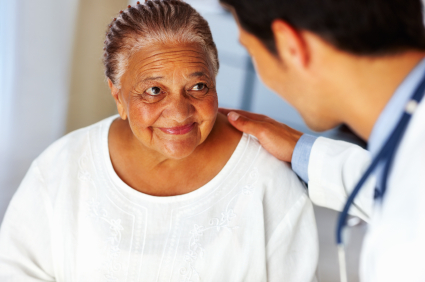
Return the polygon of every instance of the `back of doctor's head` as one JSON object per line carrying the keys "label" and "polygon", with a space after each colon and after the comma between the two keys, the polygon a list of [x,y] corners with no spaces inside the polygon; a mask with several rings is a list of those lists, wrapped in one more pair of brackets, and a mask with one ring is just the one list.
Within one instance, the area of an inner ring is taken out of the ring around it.
{"label": "back of doctor's head", "polygon": [[423,21],[421,0],[221,0],[221,2],[234,8],[240,24],[243,29],[260,39],[271,53],[276,54],[276,49],[271,24],[275,19],[281,19],[285,21],[297,30],[307,30],[316,34],[337,48],[344,51],[358,55],[375,56],[392,54],[411,49],[425,50],[425,34]]}

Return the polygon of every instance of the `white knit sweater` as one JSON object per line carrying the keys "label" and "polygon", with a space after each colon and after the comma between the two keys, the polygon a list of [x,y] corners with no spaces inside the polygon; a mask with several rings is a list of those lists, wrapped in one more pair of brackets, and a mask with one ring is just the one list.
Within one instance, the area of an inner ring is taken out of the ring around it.
{"label": "white knit sweater", "polygon": [[252,136],[244,135],[227,164],[209,183],[188,194],[168,197],[156,197],[141,193],[127,186],[115,173],[110,160],[108,149],[108,131],[114,116],[65,136],[53,144],[35,160],[10,204],[0,231],[0,281],[89,281],[215,281],[219,282],[254,281],[314,281],[318,254],[318,242],[313,209],[303,186],[287,164],[279,161],[266,152]]}

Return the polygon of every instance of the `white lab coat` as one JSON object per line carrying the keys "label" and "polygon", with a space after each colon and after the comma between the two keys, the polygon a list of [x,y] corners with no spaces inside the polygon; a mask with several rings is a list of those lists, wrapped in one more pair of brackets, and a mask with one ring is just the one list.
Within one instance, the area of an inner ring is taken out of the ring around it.
{"label": "white lab coat", "polygon": [[[350,211],[351,215],[356,215],[370,223],[363,245],[360,266],[360,273],[361,281],[425,281],[425,102],[422,102],[413,116],[398,149],[388,181],[387,191],[382,204],[373,201],[373,193],[377,181],[373,176],[362,189]],[[369,152],[349,143],[319,137],[312,147],[308,169],[309,181],[309,194],[312,201],[318,205],[337,210],[342,210],[348,195],[370,163],[371,159]]]}

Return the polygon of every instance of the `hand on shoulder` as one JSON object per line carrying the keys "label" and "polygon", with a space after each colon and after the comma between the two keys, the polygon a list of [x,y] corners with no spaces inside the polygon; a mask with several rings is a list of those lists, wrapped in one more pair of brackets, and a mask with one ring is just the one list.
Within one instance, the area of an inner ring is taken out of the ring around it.
{"label": "hand on shoulder", "polygon": [[303,133],[291,128],[286,125],[266,116],[245,111],[220,108],[219,111],[227,116],[229,121],[236,129],[254,136],[258,139],[261,145],[274,156],[280,160],[287,162],[291,162],[293,152],[296,144],[303,134]]}

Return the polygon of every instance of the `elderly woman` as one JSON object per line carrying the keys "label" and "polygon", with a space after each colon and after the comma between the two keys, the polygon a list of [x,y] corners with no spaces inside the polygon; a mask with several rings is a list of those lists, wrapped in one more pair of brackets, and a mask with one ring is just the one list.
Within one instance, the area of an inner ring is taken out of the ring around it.
{"label": "elderly woman", "polygon": [[239,133],[229,125],[225,117],[219,114],[215,80],[218,69],[217,51],[207,22],[185,2],[153,0],[122,11],[109,27],[106,35],[104,59],[107,79],[119,114],[69,134],[53,144],[35,160],[8,208],[0,233],[0,281],[256,281],[314,281],[318,252],[317,236],[313,211],[303,186],[288,165],[276,159],[266,152],[253,137]]}

